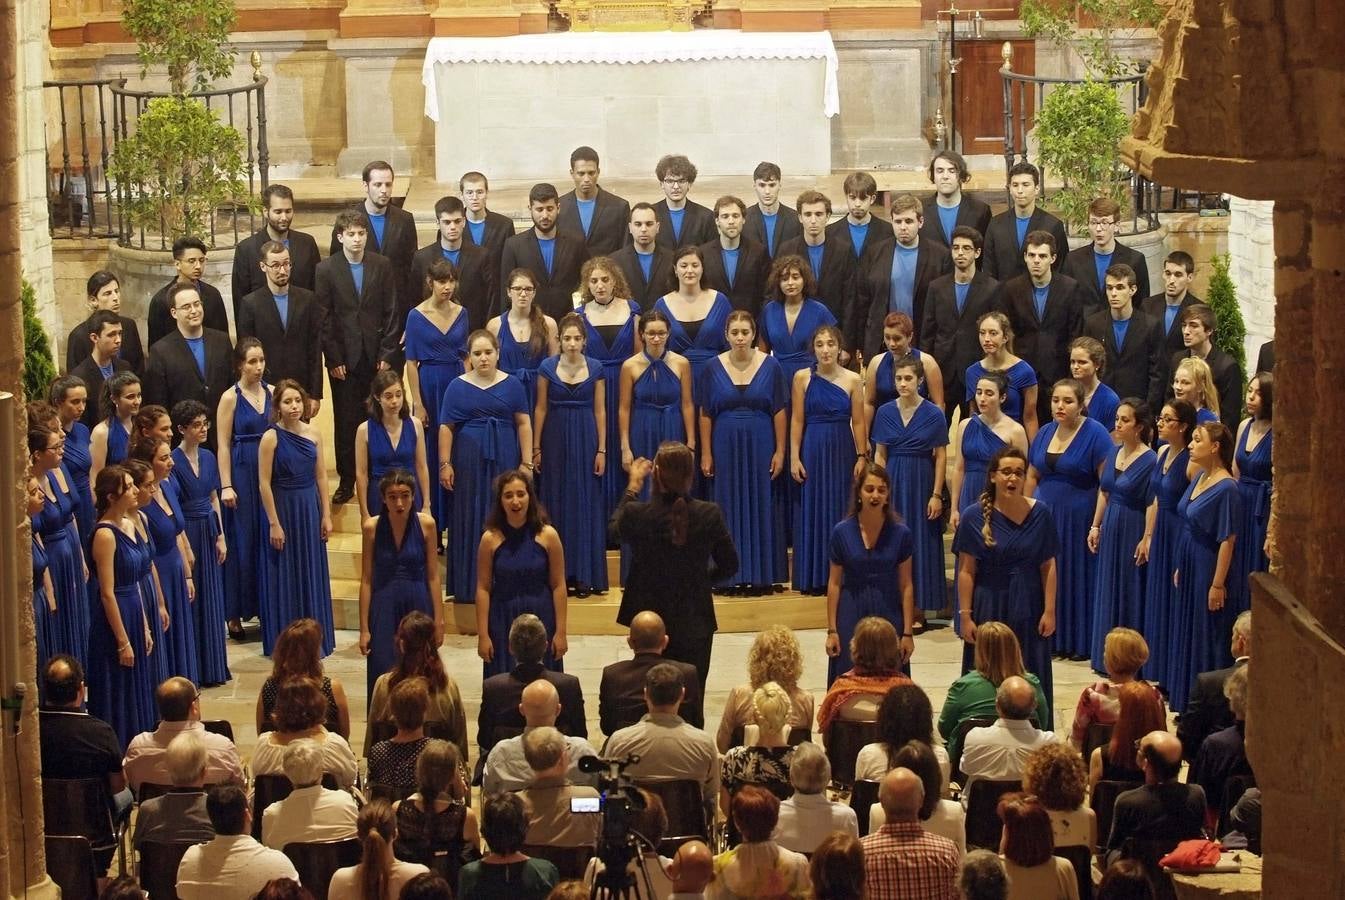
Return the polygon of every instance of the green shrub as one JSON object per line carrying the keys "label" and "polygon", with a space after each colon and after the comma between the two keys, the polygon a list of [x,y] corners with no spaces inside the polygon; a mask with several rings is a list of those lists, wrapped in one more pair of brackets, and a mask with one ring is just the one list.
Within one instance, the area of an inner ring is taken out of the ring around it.
{"label": "green shrub", "polygon": [[1243,392],[1247,383],[1245,338],[1246,328],[1237,300],[1235,286],[1229,274],[1230,258],[1228,253],[1214,256],[1212,263],[1212,273],[1205,301],[1211,308],[1216,318],[1216,328],[1212,343],[1216,347],[1232,356],[1238,367]]}
{"label": "green shrub", "polygon": [[21,295],[24,341],[24,360],[22,374],[22,381],[26,402],[46,399],[48,387],[57,374],[49,339],[37,315],[35,290],[25,278],[22,282]]}
{"label": "green shrub", "polygon": [[1044,169],[1059,175],[1065,186],[1051,196],[1051,204],[1073,230],[1080,231],[1086,225],[1088,204],[1097,197],[1111,197],[1125,209],[1128,198],[1127,174],[1119,161],[1119,141],[1129,132],[1130,122],[1112,85],[1104,82],[1089,82],[1059,85],[1047,95],[1036,117],[1036,134]]}

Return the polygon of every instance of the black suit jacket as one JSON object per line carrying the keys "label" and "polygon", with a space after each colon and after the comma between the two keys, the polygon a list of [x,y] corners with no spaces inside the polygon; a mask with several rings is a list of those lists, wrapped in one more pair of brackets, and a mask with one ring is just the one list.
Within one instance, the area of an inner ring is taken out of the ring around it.
{"label": "black suit jacket", "polygon": [[965,369],[984,356],[980,345],[978,321],[982,315],[1000,308],[1000,283],[983,272],[977,271],[969,286],[964,307],[960,314],[957,309],[954,277],[952,273],[938,277],[930,283],[925,299],[923,318],[918,330],[918,344],[923,351],[931,354],[944,372],[945,396],[949,401],[961,403],[965,388]]}
{"label": "black suit jacket", "polygon": [[[883,351],[882,323],[889,310],[891,272],[896,248],[896,239],[887,240],[877,245],[870,244],[873,238],[870,234],[861,260],[855,282],[856,303],[861,317],[862,333],[856,337],[867,359]],[[913,298],[913,322],[917,324],[923,320],[926,296],[930,284],[936,277],[952,272],[951,257],[947,248],[920,237],[917,251]]]}
{"label": "black suit jacket", "polygon": [[1262,372],[1269,372],[1273,373],[1274,367],[1274,341],[1273,339],[1262,344],[1258,352],[1255,372],[1258,374]]}
{"label": "black suit jacket", "polygon": [[[243,298],[267,286],[265,274],[259,266],[262,261],[261,247],[271,239],[265,227],[238,243],[236,248],[231,280],[234,321],[238,321]],[[292,264],[290,279],[292,285],[311,291],[315,288],[316,267],[321,258],[317,243],[311,235],[292,229],[287,240]]]}
{"label": "black suit jacket", "polygon": [[[812,273],[817,284],[816,298],[828,307],[836,318],[848,342],[860,331],[860,323],[854,320],[857,315],[854,305],[853,280],[857,265],[848,241],[842,242],[838,236],[827,233],[824,239],[821,266],[821,272],[812,270],[812,261],[802,234],[777,245],[777,258],[789,255],[801,257]],[[853,350],[856,344],[848,343],[846,350]]]}
{"label": "black suit jacket", "polygon": [[688,199],[684,208],[682,231],[680,236],[675,236],[666,198],[654,204],[655,213],[660,226],[656,241],[657,245],[673,251],[682,246],[691,245],[698,246],[717,237],[717,232],[713,211]]}
{"label": "black suit jacket", "polygon": [[[1233,357],[1213,346],[1205,360],[1210,369],[1219,402],[1219,419],[1236,434],[1237,426],[1244,414],[1242,375]],[[1184,349],[1169,357],[1168,372],[1174,373],[1181,360],[1194,355],[1188,350]],[[1170,377],[1166,386],[1165,398],[1170,399],[1174,396]]]}
{"label": "black suit jacket", "polygon": [[[454,300],[465,307],[468,317],[469,328],[473,330],[484,328],[496,307],[495,279],[498,271],[489,266],[488,251],[464,240],[461,245],[458,268],[459,279]],[[428,296],[425,284],[429,268],[437,260],[443,258],[440,241],[437,237],[434,241],[417,250],[412,262],[412,283],[418,287],[415,299],[405,305],[408,311]]]}
{"label": "black suit jacket", "polygon": [[500,267],[500,258],[505,241],[516,234],[516,227],[513,219],[497,212],[486,210],[485,225],[482,242],[478,243],[473,237],[470,223],[464,226],[463,237],[465,242],[479,246],[486,251],[488,269],[491,273],[492,287],[496,289],[495,280]]}
{"label": "black suit jacket", "polygon": [[[233,347],[226,332],[206,327],[204,331],[205,372],[203,376],[181,332],[176,329],[151,346],[143,388],[144,402],[158,404],[171,411],[176,403],[185,400],[199,400],[210,410],[215,410],[222,395],[235,381],[232,354]],[[213,451],[215,444],[216,424],[212,422],[206,446]]]}
{"label": "black suit jacket", "polygon": [[[1095,260],[1094,244],[1089,244],[1069,252],[1062,271],[1078,282],[1085,293],[1086,314],[1090,314],[1106,308],[1106,296],[1099,286]],[[1111,265],[1124,264],[1130,266],[1136,272],[1137,288],[1135,297],[1148,297],[1150,293],[1150,282],[1147,262],[1143,254],[1117,241],[1111,261]]]}
{"label": "black suit jacket", "polygon": [[1121,399],[1132,397],[1143,399],[1155,409],[1163,397],[1165,366],[1162,347],[1162,324],[1136,308],[1132,315],[1123,346],[1117,347],[1110,309],[1088,315],[1084,321],[1083,335],[1100,341],[1106,352],[1106,364],[1100,380],[1113,389]]}
{"label": "black suit jacket", "polygon": [[[802,235],[802,228],[796,210],[786,205],[780,203],[773,230],[773,245],[767,241],[764,218],[758,203],[747,208],[743,235],[759,243],[766,249],[768,257],[773,259],[781,254],[782,245],[786,242]],[[772,245],[775,250],[774,256],[770,252]]]}
{"label": "black suit jacket", "polygon": [[396,290],[389,260],[376,253],[366,252],[363,257],[363,292],[357,296],[352,272],[344,252],[336,252],[318,265],[316,295],[323,321],[322,344],[326,368],[345,366],[352,369],[366,360],[373,369],[380,360],[394,364],[398,358],[401,330],[398,326]]}
{"label": "black suit jacket", "polygon": [[[955,221],[955,226],[969,226],[976,229],[984,238],[991,220],[991,211],[988,204],[963,192]],[[930,196],[923,201],[923,219],[919,236],[948,248],[951,243],[951,236],[945,234],[939,217],[936,196]]]}
{"label": "black suit jacket", "polygon": [[[145,362],[143,347],[136,322],[128,317],[118,315],[118,320],[122,327],[122,344],[117,357],[127,363],[131,371],[143,376]],[[74,374],[73,370],[82,362],[91,357],[92,347],[89,324],[87,318],[70,331],[67,338],[65,368],[67,373]],[[89,405],[96,406],[96,396],[91,389],[88,396]]]}
{"label": "black suit jacket", "polygon": [[[890,222],[876,216],[871,216],[866,237],[860,255],[877,245],[887,240],[895,240],[894,231]],[[858,263],[860,258],[855,254],[847,216],[844,216],[838,220],[829,224],[826,229],[828,239],[835,237],[839,243],[843,245],[850,257]]]}
{"label": "black suit jacket", "polygon": [[1173,846],[1183,840],[1201,838],[1206,802],[1205,794],[1199,785],[1186,784],[1175,781],[1154,785],[1147,785],[1120,793],[1115,803],[1111,833],[1104,841],[1107,850],[1120,850],[1128,838],[1135,838],[1141,840],[1170,840]]}
{"label": "black suit jacket", "polygon": [[[1171,329],[1163,332],[1162,355],[1165,363],[1173,355],[1185,349],[1181,326],[1181,316],[1189,306],[1202,303],[1201,299],[1188,292],[1179,306],[1179,310],[1172,323]],[[1161,332],[1166,326],[1165,308],[1167,304],[1163,293],[1143,299],[1137,306],[1141,311],[1157,320]],[[1166,377],[1170,378],[1171,373],[1167,372]]]}
{"label": "black suit jacket", "polygon": [[483,681],[481,691],[481,701],[478,719],[478,739],[482,762],[499,740],[522,733],[525,723],[518,709],[524,688],[534,680],[545,679],[557,687],[561,708],[555,727],[565,735],[588,739],[582,687],[575,675],[554,672],[534,663],[517,665],[510,672],[493,675]]}
{"label": "black suit jacket", "polygon": [[[147,313],[147,333],[148,345],[151,349],[162,338],[177,331],[177,325],[172,316],[168,293],[176,282],[175,278],[154,294],[149,303]],[[205,328],[221,331],[228,335],[230,328],[226,309],[219,291],[207,282],[201,281],[197,285],[203,306],[204,316],[203,324]]]}
{"label": "black suit jacket", "polygon": [[282,324],[270,287],[265,285],[241,298],[237,322],[238,337],[252,336],[261,341],[266,357],[265,380],[272,385],[288,377],[300,383],[312,398],[320,399],[323,395],[321,343],[322,335],[322,309],[313,291],[292,284],[288,289],[288,308],[286,322]]}
{"label": "black suit jacket", "polygon": [[622,271],[631,290],[632,297],[644,312],[652,309],[656,301],[673,288],[673,266],[672,251],[655,243],[650,277],[646,279],[633,244],[628,244],[612,254],[611,258]]}
{"label": "black suit jacket", "polygon": [[547,273],[535,229],[529,229],[506,240],[501,256],[499,272],[500,311],[508,311],[510,301],[507,292],[509,272],[518,267],[529,269],[537,280],[538,291],[535,300],[544,312],[557,320],[574,308],[573,294],[579,285],[581,267],[591,254],[583,241],[571,234],[556,231],[552,272]]}
{"label": "black suit jacket", "polygon": [[[87,389],[87,403],[81,420],[91,431],[104,417],[100,410],[102,390],[105,380],[101,371],[94,362],[90,353],[74,367],[68,370],[68,374],[76,376],[83,380]],[[114,373],[121,371],[129,371],[130,367],[126,360],[114,357],[113,364]]]}
{"label": "black suit jacket", "polygon": [[697,728],[704,728],[703,704],[700,694],[700,680],[698,672],[692,664],[664,658],[659,652],[637,652],[632,659],[619,661],[604,667],[601,675],[599,706],[600,726],[603,733],[609,736],[619,729],[637,723],[648,712],[644,697],[646,672],[659,663],[671,664],[682,672],[682,681],[687,693],[677,713],[687,722]]}
{"label": "black suit jacket", "polygon": [[1032,365],[1037,372],[1039,383],[1039,411],[1044,398],[1048,404],[1051,386],[1057,380],[1069,375],[1067,343],[1082,334],[1084,317],[1081,290],[1075,280],[1065,275],[1053,275],[1048,291],[1044,317],[1038,318],[1033,301],[1033,287],[1029,276],[1022,275],[1003,283],[1001,287],[1001,302],[1014,333],[1014,353]]}
{"label": "black suit jacket", "polygon": [[762,307],[766,279],[769,273],[770,261],[765,246],[745,238],[740,238],[739,257],[734,281],[730,284],[723,261],[721,244],[718,238],[701,245],[700,249],[704,257],[704,267],[701,286],[719,291],[727,296],[735,310],[746,310],[756,317]]}
{"label": "black suit jacket", "polygon": [[574,190],[560,196],[557,224],[558,230],[571,234],[586,243],[590,256],[610,255],[627,243],[630,206],[628,201],[599,187],[588,234],[584,233]]}
{"label": "black suit jacket", "polygon": [[[412,260],[418,245],[414,214],[394,204],[388,204],[383,240],[379,241],[370,221],[363,202],[356,207],[367,230],[366,257],[370,252],[384,257],[391,265],[391,276],[396,289],[396,332],[399,339],[403,329],[407,312],[417,301],[412,299],[420,293],[412,280]],[[342,255],[342,248],[334,227],[328,255]],[[400,352],[387,361],[400,367],[402,360]]]}
{"label": "black suit jacket", "polygon": [[[987,228],[980,266],[992,277],[1002,282],[1027,272],[1022,249],[1018,243],[1015,211],[1011,209],[992,218]],[[1062,270],[1069,252],[1068,234],[1062,220],[1037,207],[1029,219],[1027,232],[1040,230],[1049,232],[1054,238],[1057,250],[1053,270],[1058,273]]]}
{"label": "black suit jacket", "polygon": [[1210,734],[1234,724],[1235,720],[1223,691],[1225,683],[1237,668],[1246,664],[1247,660],[1243,657],[1230,667],[1198,674],[1185,709],[1178,718],[1177,735],[1182,743],[1184,759],[1194,760],[1202,743]]}

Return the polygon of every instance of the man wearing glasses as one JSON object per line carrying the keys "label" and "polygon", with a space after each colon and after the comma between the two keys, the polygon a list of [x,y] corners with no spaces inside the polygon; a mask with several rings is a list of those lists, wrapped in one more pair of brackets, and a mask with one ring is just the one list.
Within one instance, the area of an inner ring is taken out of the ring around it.
{"label": "man wearing glasses", "polygon": [[717,239],[717,233],[714,215],[711,210],[688,199],[689,190],[696,180],[697,170],[687,157],[682,155],[665,155],[657,163],[655,173],[663,191],[665,199],[657,202],[654,207],[659,226],[656,242],[658,246],[673,250],[686,245],[700,245]]}
{"label": "man wearing glasses", "polygon": [[207,258],[207,247],[199,237],[185,236],[175,240],[172,249],[174,267],[177,273],[174,279],[154,294],[149,303],[147,313],[147,347],[152,348],[159,340],[173,332],[172,295],[176,287],[187,285],[195,289],[203,305],[203,327],[222,331],[227,335],[229,331],[228,315],[220,292],[204,280]]}
{"label": "man wearing glasses", "polygon": [[[182,400],[198,400],[209,410],[215,410],[223,393],[233,383],[232,346],[227,332],[204,326],[205,312],[201,295],[193,283],[177,283],[171,287],[167,298],[176,328],[151,345],[143,388],[145,404],[158,404],[170,410]],[[215,429],[213,424],[204,443],[208,450],[215,451]]]}
{"label": "man wearing glasses", "polygon": [[1115,201],[1105,197],[1093,200],[1088,207],[1088,229],[1093,241],[1088,245],[1068,252],[1062,271],[1080,284],[1085,305],[1084,316],[1107,310],[1105,275],[1109,267],[1119,264],[1129,266],[1136,274],[1136,297],[1144,298],[1150,296],[1150,281],[1147,261],[1142,253],[1118,242],[1116,236],[1119,227],[1120,207]]}
{"label": "man wearing glasses", "polygon": [[269,242],[278,242],[290,252],[291,264],[290,283],[310,291],[314,289],[316,267],[320,259],[320,253],[315,239],[309,234],[292,229],[295,212],[293,191],[285,184],[270,184],[263,193],[264,213],[264,227],[241,241],[235,251],[231,282],[235,327],[240,319],[243,298],[266,286],[264,269],[260,264],[263,260],[263,246]]}
{"label": "man wearing glasses", "polygon": [[206,731],[203,725],[199,689],[187,678],[174,676],[161,683],[154,693],[161,722],[155,730],[139,734],[128,743],[122,769],[128,784],[138,795],[142,784],[171,785],[166,758],[169,743],[180,734],[194,731],[206,746],[205,784],[244,780],[238,750],[228,737]]}
{"label": "man wearing glasses", "polygon": [[288,377],[298,382],[310,396],[306,417],[317,415],[323,391],[321,356],[321,315],[314,292],[295,283],[291,250],[278,241],[266,241],[261,248],[261,259],[257,267],[263,278],[263,285],[240,299],[238,309],[237,330],[239,340],[249,336],[257,338],[262,344],[266,359],[265,381],[272,385]]}

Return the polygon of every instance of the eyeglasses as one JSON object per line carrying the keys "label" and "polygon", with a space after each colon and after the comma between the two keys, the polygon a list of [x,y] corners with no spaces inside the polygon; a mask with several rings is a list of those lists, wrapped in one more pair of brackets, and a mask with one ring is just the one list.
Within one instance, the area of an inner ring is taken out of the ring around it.
{"label": "eyeglasses", "polygon": [[1110,218],[1103,219],[1095,218],[1091,218],[1087,221],[1090,226],[1105,225],[1109,226],[1116,224],[1114,220]]}
{"label": "eyeglasses", "polygon": [[525,294],[531,294],[536,293],[537,287],[525,285],[514,285],[509,287],[509,291]]}
{"label": "eyeglasses", "polygon": [[176,305],[175,310],[188,311],[195,309],[203,309],[203,301],[197,300]]}
{"label": "eyeglasses", "polygon": [[1013,469],[1011,470],[997,470],[997,474],[1001,477],[1006,478],[1024,478],[1026,474],[1025,470],[1017,469]]}
{"label": "eyeglasses", "polygon": [[1156,418],[1156,423],[1162,425],[1171,423],[1177,421],[1177,418],[1165,415],[1161,415]]}
{"label": "eyeglasses", "polygon": [[292,268],[292,261],[288,260],[262,264],[265,268],[277,270],[287,270]]}
{"label": "eyeglasses", "polygon": [[689,185],[690,181],[686,178],[679,178],[669,177],[663,179],[662,183],[666,186],[672,187]]}

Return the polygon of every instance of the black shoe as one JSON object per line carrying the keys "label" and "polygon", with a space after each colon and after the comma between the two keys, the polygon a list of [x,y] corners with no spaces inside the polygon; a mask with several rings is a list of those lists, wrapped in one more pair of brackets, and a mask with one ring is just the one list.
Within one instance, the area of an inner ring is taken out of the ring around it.
{"label": "black shoe", "polygon": [[233,640],[239,642],[244,642],[246,639],[246,632],[240,624],[236,629],[231,627],[227,628],[228,637]]}
{"label": "black shoe", "polygon": [[582,599],[589,597],[592,592],[589,586],[584,584],[578,584],[575,589],[574,593],[577,599]]}
{"label": "black shoe", "polygon": [[331,499],[332,504],[339,506],[351,501],[354,497],[354,491],[352,486],[340,484]]}

